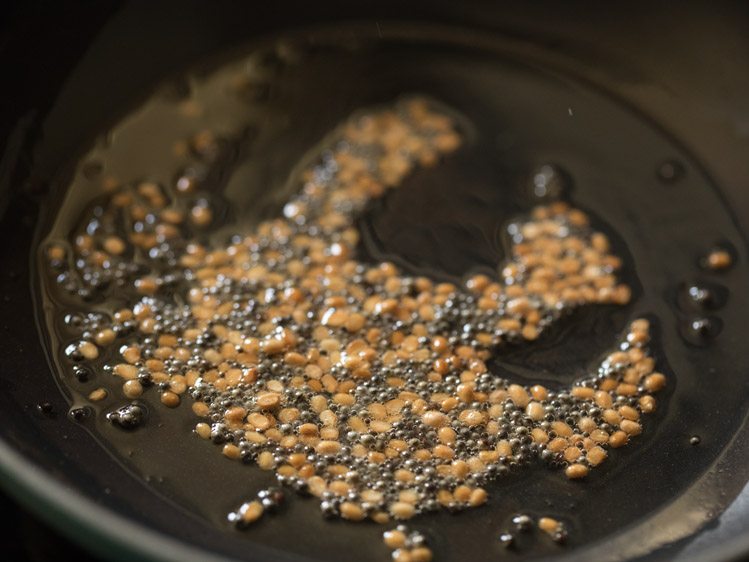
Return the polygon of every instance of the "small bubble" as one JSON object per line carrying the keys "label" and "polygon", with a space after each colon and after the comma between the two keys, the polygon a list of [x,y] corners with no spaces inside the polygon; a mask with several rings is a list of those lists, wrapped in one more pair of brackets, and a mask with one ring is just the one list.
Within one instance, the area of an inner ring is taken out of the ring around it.
{"label": "small bubble", "polygon": [[691,437],[690,436],[689,443],[690,445],[695,446],[700,444],[701,443],[701,439],[699,436],[695,435]]}
{"label": "small bubble", "polygon": [[562,529],[561,529],[556,532],[552,534],[552,540],[559,544],[565,544],[568,538],[568,534],[566,530]]}
{"label": "small bubble", "polygon": [[207,175],[207,168],[200,166],[190,166],[177,175],[175,182],[176,191],[180,194],[193,193],[205,179]]}
{"label": "small bubble", "polygon": [[679,333],[686,342],[693,345],[702,347],[708,345],[712,340],[718,336],[722,329],[722,323],[720,319],[715,316],[692,318],[682,322],[679,325]]}
{"label": "small bubble", "polygon": [[675,183],[684,177],[686,171],[682,163],[676,160],[670,159],[663,162],[657,167],[656,174],[660,181],[668,184]]}
{"label": "small bubble", "polygon": [[69,313],[64,316],[64,321],[66,325],[72,328],[78,329],[82,329],[85,323],[85,316],[80,313]]}
{"label": "small bubble", "polygon": [[515,536],[508,532],[504,532],[499,535],[498,539],[501,545],[506,548],[511,548],[514,544],[515,540]]}
{"label": "small bubble", "polygon": [[36,406],[38,412],[48,417],[54,415],[54,408],[50,402],[45,401],[40,403]]}
{"label": "small bubble", "polygon": [[529,531],[533,526],[533,521],[531,517],[525,514],[519,514],[512,517],[512,523],[516,526],[518,530],[523,531]]}
{"label": "small bubble", "polygon": [[133,402],[125,405],[106,415],[106,419],[114,425],[123,429],[130,430],[135,429],[145,423],[146,417],[146,411],[145,406],[137,402]]}
{"label": "small bubble", "polygon": [[77,422],[81,422],[90,416],[92,412],[91,408],[86,406],[81,407],[74,407],[69,410],[68,415],[72,420]]}
{"label": "small bubble", "polygon": [[727,300],[728,292],[726,288],[719,285],[701,282],[697,283],[684,283],[680,286],[677,299],[677,303],[680,309],[686,311],[694,311],[715,310],[724,306]]}
{"label": "small bubble", "polygon": [[83,356],[81,352],[77,343],[72,343],[67,346],[66,347],[64,352],[67,357],[73,361],[79,361],[83,360]]}
{"label": "small bubble", "polygon": [[568,174],[559,166],[552,164],[544,164],[532,170],[528,189],[529,193],[534,199],[543,201],[556,200],[564,196],[568,192],[570,182]]}
{"label": "small bubble", "polygon": [[688,288],[688,292],[690,299],[697,304],[701,306],[709,306],[713,303],[714,299],[712,292],[708,289],[704,287],[694,285]]}

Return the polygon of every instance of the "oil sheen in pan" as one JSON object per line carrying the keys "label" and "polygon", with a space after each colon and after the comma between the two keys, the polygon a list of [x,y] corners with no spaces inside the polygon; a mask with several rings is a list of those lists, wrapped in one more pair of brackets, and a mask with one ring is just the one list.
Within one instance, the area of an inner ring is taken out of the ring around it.
{"label": "oil sheen in pan", "polygon": [[[530,347],[514,349],[500,357],[492,368],[503,376],[559,382],[559,373],[578,375],[614,343],[629,319],[646,314],[656,326],[655,350],[660,369],[668,369],[670,388],[659,396],[660,409],[637,444],[616,452],[616,461],[593,472],[586,483],[571,482],[548,470],[528,470],[490,486],[490,505],[456,516],[440,513],[414,521],[414,527],[424,529],[440,559],[493,559],[504,550],[496,537],[518,510],[561,517],[571,529],[569,547],[595,548],[595,541],[616,535],[629,525],[638,538],[618,553],[635,555],[658,545],[664,536],[642,522],[682,494],[706,471],[743,420],[746,407],[742,393],[734,392],[744,359],[736,345],[741,319],[749,309],[746,296],[735,288],[748,285],[743,263],[721,274],[699,269],[699,258],[719,242],[739,249],[742,242],[717,194],[688,156],[641,116],[577,82],[503,56],[500,45],[482,45],[457,33],[401,33],[371,38],[354,28],[305,34],[252,46],[246,53],[208,64],[166,84],[117,124],[85,155],[53,221],[44,226],[51,238],[65,238],[108,175],[128,182],[145,177],[169,185],[183,162],[172,150],[174,143],[206,127],[235,142],[231,157],[210,173],[205,189],[226,211],[226,222],[252,223],[278,212],[290,168],[331,128],[359,108],[392,101],[404,92],[424,93],[458,109],[477,129],[470,151],[463,151],[433,171],[419,171],[372,209],[361,224],[367,235],[361,253],[375,260],[392,259],[414,271],[450,278],[477,267],[490,268],[499,261],[497,234],[506,220],[528,206],[527,177],[539,162],[558,162],[572,177],[574,203],[605,219],[617,252],[625,258],[624,279],[634,290],[633,304],[625,308],[593,307],[576,313]],[[147,429],[125,434],[104,421],[103,413],[122,402],[119,386],[100,373],[86,384],[76,382],[59,348],[53,350],[62,386],[78,406],[91,388],[110,385],[110,395],[84,423],[124,464],[153,483],[164,497],[225,528],[224,514],[273,480],[272,475],[222,458],[212,445],[189,435],[195,419],[186,407],[171,411],[151,405]],[[240,556],[249,540],[319,558],[347,560],[351,543],[361,545],[360,559],[382,560],[388,553],[381,543],[379,528],[322,521],[315,501],[299,500],[246,534],[226,533],[224,552]],[[72,339],[52,311],[76,306],[47,283],[45,318],[54,343]],[[717,287],[728,306],[708,311],[679,295],[685,283]],[[684,322],[689,326],[706,314],[720,319],[721,332],[697,348],[682,337]],[[526,555],[562,553],[551,541],[537,540],[523,546]],[[675,539],[694,529],[673,516],[668,536]],[[705,512],[715,512],[726,498],[699,498]],[[295,529],[295,541],[288,541],[288,529]]]}

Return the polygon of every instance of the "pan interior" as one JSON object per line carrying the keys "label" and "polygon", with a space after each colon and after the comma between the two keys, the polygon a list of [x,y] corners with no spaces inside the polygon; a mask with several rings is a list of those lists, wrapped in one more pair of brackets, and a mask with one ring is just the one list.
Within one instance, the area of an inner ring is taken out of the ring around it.
{"label": "pan interior", "polygon": [[[357,109],[391,102],[406,93],[424,94],[458,110],[475,128],[471,146],[433,171],[418,172],[369,211],[360,225],[367,236],[360,253],[372,260],[395,259],[411,270],[454,279],[470,268],[492,268],[498,261],[497,232],[510,217],[528,208],[527,177],[537,164],[553,161],[567,171],[573,180],[572,200],[601,221],[625,259],[625,280],[636,289],[632,304],[625,308],[600,307],[576,312],[530,348],[516,348],[500,356],[491,369],[525,383],[529,376],[558,384],[582,373],[612,347],[628,321],[644,315],[656,326],[654,349],[659,369],[669,374],[670,385],[642,436],[579,484],[547,469],[527,470],[491,484],[489,505],[454,516],[442,512],[413,520],[413,527],[424,531],[440,560],[490,560],[502,556],[564,556],[577,549],[592,560],[638,556],[690,533],[717,514],[730,497],[715,489],[715,496],[693,492],[743,424],[747,406],[738,382],[749,366],[749,358],[737,344],[749,306],[745,292],[749,279],[744,262],[719,275],[699,268],[699,259],[718,242],[743,255],[742,239],[716,190],[690,156],[636,111],[575,80],[503,53],[501,40],[486,43],[457,31],[391,27],[383,37],[352,27],[313,31],[269,39],[170,79],[98,139],[78,163],[73,178],[52,207],[59,209],[41,227],[45,239],[67,238],[110,175],[126,182],[145,177],[171,186],[180,159],[171,152],[175,142],[204,128],[218,130],[233,140],[232,159],[222,162],[204,188],[207,195],[225,204],[227,224],[249,224],[278,213],[290,170],[327,132]],[[73,337],[60,318],[79,305],[55,289],[53,280],[41,266],[42,321],[59,384],[75,407],[94,387],[109,387],[109,395],[82,424],[118,464],[143,484],[142,498],[116,497],[124,509],[150,527],[236,558],[252,557],[254,543],[313,559],[349,560],[355,543],[361,560],[382,560],[388,555],[376,526],[322,520],[316,501],[294,497],[283,512],[240,534],[226,524],[225,514],[273,480],[268,473],[225,460],[213,446],[190,435],[195,420],[187,406],[167,412],[146,395],[149,425],[129,434],[111,426],[104,415],[125,401],[118,386],[102,372],[86,383],[76,381],[62,350]],[[682,287],[695,282],[718,285],[730,305],[708,313],[720,319],[721,333],[702,347],[683,339],[684,326],[706,312],[683,305]],[[521,537],[516,551],[506,551],[496,539],[516,512],[558,517],[566,522],[571,533],[565,549],[534,535]],[[692,516],[664,529],[651,523],[677,500]],[[107,481],[103,466],[81,466],[82,474],[95,474],[95,482]],[[615,554],[600,544],[619,536],[623,546]],[[675,167],[676,175],[664,174],[663,162]]]}

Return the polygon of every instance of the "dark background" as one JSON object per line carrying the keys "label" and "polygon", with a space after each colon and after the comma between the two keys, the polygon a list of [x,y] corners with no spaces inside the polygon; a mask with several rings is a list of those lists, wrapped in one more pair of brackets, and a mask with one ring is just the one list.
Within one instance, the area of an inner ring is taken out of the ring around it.
{"label": "dark background", "polygon": [[0,493],[0,517],[4,522],[0,530],[0,540],[3,545],[4,559],[21,562],[47,562],[53,560],[73,560],[77,562],[99,562],[100,559],[89,554],[62,536],[3,493]]}
{"label": "dark background", "polygon": [[[18,120],[32,111],[42,115],[48,111],[51,100],[48,95],[49,89],[57,89],[71,69],[71,65],[81,56],[98,28],[118,6],[118,2],[87,2],[65,3],[35,1],[23,2],[14,0],[3,4],[0,20],[0,67],[4,92],[2,99],[3,109],[0,113],[0,158],[0,170],[8,157],[5,148],[9,132],[13,130]],[[0,541],[4,546],[4,559],[22,562],[47,562],[51,560],[74,560],[78,562],[99,562],[99,558],[91,555],[59,534],[4,493],[0,491],[0,518],[4,522],[0,529]],[[57,48],[52,50],[42,47],[42,41],[53,41]],[[4,201],[0,206],[4,210]]]}

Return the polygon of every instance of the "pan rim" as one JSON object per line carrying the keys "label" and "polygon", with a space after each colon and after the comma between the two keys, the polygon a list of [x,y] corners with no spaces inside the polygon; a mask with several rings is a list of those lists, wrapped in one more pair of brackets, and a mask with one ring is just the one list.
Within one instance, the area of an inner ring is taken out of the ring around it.
{"label": "pan rim", "polygon": [[[98,505],[79,491],[65,486],[36,463],[26,458],[4,439],[0,437],[0,488],[52,527],[88,550],[107,559],[126,560],[151,560],[155,562],[233,562],[237,559],[223,556],[150,529],[134,520]],[[281,560],[290,562],[308,560],[288,552],[282,552],[254,543],[252,549],[259,551],[248,559],[257,561]]]}

